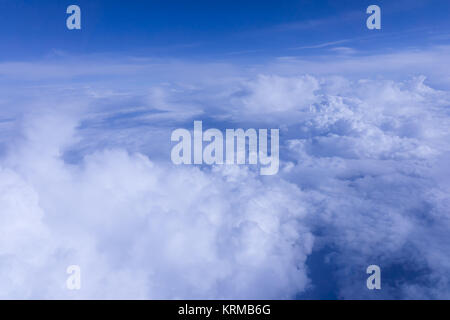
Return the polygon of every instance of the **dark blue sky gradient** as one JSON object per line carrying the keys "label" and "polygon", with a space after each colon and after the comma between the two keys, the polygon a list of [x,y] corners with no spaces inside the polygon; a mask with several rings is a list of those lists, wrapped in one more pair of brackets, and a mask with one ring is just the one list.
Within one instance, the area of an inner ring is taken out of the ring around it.
{"label": "dark blue sky gradient", "polygon": [[[376,52],[408,47],[414,47],[448,43],[450,26],[449,16],[450,2],[445,0],[372,1],[358,0],[326,1],[322,0],[236,1],[211,0],[183,1],[178,0],[152,1],[108,1],[88,0],[67,1],[7,0],[1,2],[0,34],[2,38],[0,52],[0,60],[18,60],[40,58],[57,54],[69,54],[73,55],[102,53],[160,57],[216,59],[229,59],[303,55],[315,54],[331,47],[326,43]],[[82,13],[82,30],[68,30],[65,25],[66,7],[71,4],[80,5]],[[378,4],[382,10],[382,30],[368,30],[364,24],[368,15],[364,12],[369,4]]]}

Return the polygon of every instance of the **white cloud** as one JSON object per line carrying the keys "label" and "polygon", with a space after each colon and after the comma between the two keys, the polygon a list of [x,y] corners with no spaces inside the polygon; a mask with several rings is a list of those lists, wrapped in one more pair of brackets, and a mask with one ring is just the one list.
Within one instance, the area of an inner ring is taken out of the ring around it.
{"label": "white cloud", "polygon": [[[134,86],[122,86],[120,81],[92,80],[88,85],[35,87],[23,84],[14,90],[3,90],[0,130],[4,133],[0,175],[0,269],[1,297],[67,298],[292,298],[315,284],[308,271],[310,251],[324,252],[324,263],[333,263],[338,296],[346,298],[373,298],[365,287],[365,267],[378,263],[382,269],[384,290],[375,297],[398,298],[448,298],[450,260],[446,254],[450,249],[448,241],[450,179],[447,161],[450,150],[449,91],[433,89],[430,83],[446,84],[447,79],[442,66],[448,59],[447,48],[439,48],[426,52],[407,52],[366,57],[342,57],[336,60],[281,59],[263,66],[202,65],[176,62],[161,76],[140,77],[153,70],[163,70],[169,65],[143,66],[120,75],[125,79],[149,79]],[[281,128],[281,168],[279,176],[262,178],[246,167],[173,167],[170,163],[170,131],[181,126],[189,128],[198,117],[211,126]],[[82,291],[72,292],[65,290],[65,267],[78,263],[82,268]],[[20,72],[3,63],[0,73]],[[110,67],[100,66],[92,74],[100,73]],[[422,72],[430,78],[409,76]],[[60,79],[62,72],[46,76]],[[37,67],[36,80],[42,70]]]}
{"label": "white cloud", "polygon": [[[78,165],[65,164],[59,156],[61,147],[70,139],[72,128],[64,118],[48,116],[27,123],[28,132],[24,144],[16,148],[17,152],[3,162],[14,169],[2,169],[0,205],[2,223],[2,239],[0,247],[0,258],[2,269],[2,297],[89,298],[263,298],[292,297],[307,285],[305,261],[312,248],[313,236],[301,222],[306,213],[301,204],[301,192],[293,185],[278,179],[263,184],[256,174],[244,168],[219,168],[203,172],[196,168],[177,168],[152,162],[139,153],[131,155],[122,150],[107,150],[89,155]],[[64,288],[66,266],[77,263],[82,269],[82,291],[71,292]],[[10,269],[10,261],[14,261],[15,269]],[[45,290],[39,291],[44,284]]]}

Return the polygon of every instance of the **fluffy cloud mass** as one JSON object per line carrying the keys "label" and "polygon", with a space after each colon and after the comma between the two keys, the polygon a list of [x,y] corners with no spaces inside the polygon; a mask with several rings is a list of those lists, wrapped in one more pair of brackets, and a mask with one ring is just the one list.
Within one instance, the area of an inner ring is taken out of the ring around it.
{"label": "fluffy cloud mass", "polygon": [[174,298],[288,297],[303,289],[307,283],[305,261],[312,248],[313,236],[302,223],[306,213],[301,203],[302,192],[293,185],[280,180],[276,183],[265,184],[245,168],[214,168],[205,172],[195,168],[175,168],[153,163],[142,154],[129,154],[123,150],[104,150],[89,155],[78,165],[67,165],[58,157],[57,148],[50,148],[50,137],[44,141],[47,149],[25,144],[18,157],[11,161],[12,169],[2,168],[1,174],[2,240],[1,251],[3,291],[2,297],[72,297],[64,287],[64,265],[79,264],[83,271],[83,290],[75,297],[96,298]]}
{"label": "fluffy cloud mass", "polygon": [[[448,233],[450,229],[450,171],[447,164],[450,151],[450,91],[430,87],[424,75],[394,80],[365,77],[304,74],[296,62],[292,67],[299,71],[295,74],[282,72],[282,65],[246,75],[226,73],[223,78],[210,81],[215,76],[201,71],[196,79],[164,82],[130,89],[100,81],[87,86],[55,86],[22,89],[20,93],[8,92],[2,100],[0,154],[0,298],[281,298],[312,297],[314,293],[340,298],[449,298],[450,244]],[[174,166],[170,160],[170,132],[177,127],[191,129],[193,120],[201,120],[209,127],[260,128],[280,128],[280,172],[277,176],[263,177],[248,166]],[[381,266],[383,290],[376,292],[367,290],[365,269],[372,264]],[[82,269],[82,290],[66,290],[66,267],[75,264]],[[330,279],[331,287],[321,287],[320,278]]]}

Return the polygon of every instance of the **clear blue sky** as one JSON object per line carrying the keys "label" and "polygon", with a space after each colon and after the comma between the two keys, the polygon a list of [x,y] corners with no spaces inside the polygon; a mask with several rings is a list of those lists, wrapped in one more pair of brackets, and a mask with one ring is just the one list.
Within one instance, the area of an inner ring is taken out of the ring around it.
{"label": "clear blue sky", "polygon": [[[237,59],[241,57],[257,58],[278,55],[309,55],[333,45],[376,51],[448,43],[450,0],[401,0],[397,1],[373,0],[321,0],[237,1],[209,0],[183,1],[177,0],[151,1],[116,1],[80,0],[74,1],[2,0],[1,5],[0,33],[2,37],[0,55],[1,61],[40,58],[55,52],[63,52],[75,55],[101,53],[210,59]],[[82,31],[68,30],[65,25],[66,7],[71,4],[80,5],[82,13]],[[382,31],[369,30],[364,26],[367,15],[364,10],[371,4],[378,4],[382,10]]]}

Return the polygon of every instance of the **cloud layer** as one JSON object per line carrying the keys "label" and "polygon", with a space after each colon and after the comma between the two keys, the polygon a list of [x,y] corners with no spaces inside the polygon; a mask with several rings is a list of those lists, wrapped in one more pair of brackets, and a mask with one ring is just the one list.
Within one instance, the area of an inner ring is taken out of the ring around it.
{"label": "cloud layer", "polygon": [[[213,73],[207,66],[198,69],[197,77],[188,78],[184,71],[193,69],[193,65],[179,63],[180,71],[157,83],[153,78],[135,85],[121,86],[125,81],[143,77],[137,70],[147,70],[148,65],[124,70],[121,81],[93,80],[87,85],[75,81],[56,85],[54,78],[45,86],[30,79],[4,92],[0,117],[0,258],[0,298],[284,298],[306,297],[316,289],[323,297],[331,293],[322,291],[315,271],[330,266],[322,277],[332,279],[334,298],[449,298],[450,244],[448,237],[450,226],[450,171],[447,164],[450,153],[450,91],[432,87],[425,76],[411,76],[400,70],[391,80],[372,74],[361,76],[352,71],[344,72],[348,62],[332,62],[334,75],[305,73],[314,63],[294,59],[282,59],[264,67],[215,65]],[[170,132],[177,127],[192,128],[193,120],[201,120],[209,127],[280,128],[281,166],[278,176],[262,177],[250,167],[240,166],[201,167],[172,165],[170,161]],[[71,263],[82,267],[82,291],[70,291],[65,288],[66,269]],[[367,291],[365,267],[377,263],[382,269],[382,291]],[[354,58],[353,62],[374,66],[394,57],[382,56],[377,58]],[[445,84],[448,79],[431,67],[430,82]],[[404,57],[417,62],[424,56],[413,53]],[[417,70],[427,70],[429,62],[417,65]],[[440,47],[431,54],[444,59]],[[4,63],[0,72],[11,72]]]}

